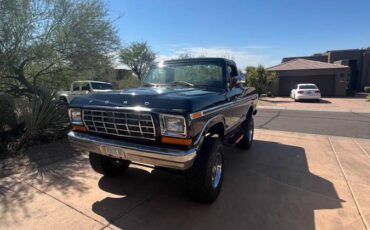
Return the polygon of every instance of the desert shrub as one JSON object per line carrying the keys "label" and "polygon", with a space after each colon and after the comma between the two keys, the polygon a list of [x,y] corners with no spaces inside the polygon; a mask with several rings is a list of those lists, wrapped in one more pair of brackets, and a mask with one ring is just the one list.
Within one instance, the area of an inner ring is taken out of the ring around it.
{"label": "desert shrub", "polygon": [[356,90],[354,89],[347,89],[346,92],[346,96],[355,96],[356,94]]}
{"label": "desert shrub", "polygon": [[11,96],[7,94],[0,94],[0,132],[3,131],[10,129],[15,126],[17,122],[15,110],[15,105],[14,98]]}
{"label": "desert shrub", "polygon": [[141,85],[141,81],[136,77],[133,76],[126,80],[122,80],[118,82],[118,88],[121,89],[133,88],[137,87]]}
{"label": "desert shrub", "polygon": [[255,87],[259,95],[268,93],[269,92],[275,91],[277,80],[276,73],[267,71],[264,67],[260,65],[261,66],[255,67],[247,67],[246,70],[246,84],[249,86]]}
{"label": "desert shrub", "polygon": [[23,137],[24,141],[28,143],[37,142],[43,142],[52,140],[62,136],[65,133],[68,126],[67,106],[59,102],[59,100],[56,100],[53,93],[48,92],[41,93],[43,94],[33,96],[32,99],[25,103],[20,110],[22,115],[21,115],[25,125],[25,133]]}
{"label": "desert shrub", "polygon": [[370,86],[366,86],[365,85],[364,90],[366,93],[370,93]]}
{"label": "desert shrub", "polygon": [[274,94],[273,93],[269,91],[269,92],[266,93],[266,96],[269,97],[274,97]]}

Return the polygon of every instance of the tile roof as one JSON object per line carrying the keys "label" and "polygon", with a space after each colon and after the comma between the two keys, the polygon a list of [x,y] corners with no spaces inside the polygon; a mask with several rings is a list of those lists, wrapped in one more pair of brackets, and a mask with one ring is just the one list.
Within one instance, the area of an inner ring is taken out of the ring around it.
{"label": "tile roof", "polygon": [[269,71],[273,71],[294,70],[299,70],[318,69],[337,69],[350,68],[347,66],[338,64],[326,63],[327,62],[314,61],[305,59],[297,58],[299,59],[294,59],[280,64],[266,69]]}

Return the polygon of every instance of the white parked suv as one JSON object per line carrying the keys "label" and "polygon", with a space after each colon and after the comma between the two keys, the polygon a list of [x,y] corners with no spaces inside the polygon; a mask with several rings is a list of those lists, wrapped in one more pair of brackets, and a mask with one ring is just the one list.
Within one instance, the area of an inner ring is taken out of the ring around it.
{"label": "white parked suv", "polygon": [[318,87],[314,84],[309,83],[306,83],[302,84],[298,84],[294,86],[291,90],[290,97],[294,99],[296,101],[308,99],[306,100],[314,100],[321,101],[321,93]]}
{"label": "white parked suv", "polygon": [[94,94],[108,92],[113,90],[113,87],[111,83],[96,81],[76,81],[71,84],[70,91],[58,91],[57,94],[58,98],[63,101],[67,102],[69,104],[72,100],[74,97],[82,95]]}

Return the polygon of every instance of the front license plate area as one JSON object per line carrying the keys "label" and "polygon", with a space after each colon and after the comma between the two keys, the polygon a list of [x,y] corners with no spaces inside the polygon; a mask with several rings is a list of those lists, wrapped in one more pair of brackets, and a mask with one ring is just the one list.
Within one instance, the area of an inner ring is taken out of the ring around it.
{"label": "front license plate area", "polygon": [[117,147],[111,146],[103,146],[103,150],[104,149],[106,154],[112,156],[119,158],[124,158],[125,154],[125,151],[122,149]]}

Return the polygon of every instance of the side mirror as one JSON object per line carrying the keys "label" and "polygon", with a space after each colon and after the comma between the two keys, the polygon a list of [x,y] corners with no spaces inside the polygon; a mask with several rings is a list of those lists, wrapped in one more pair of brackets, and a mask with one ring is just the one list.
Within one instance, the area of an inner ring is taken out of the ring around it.
{"label": "side mirror", "polygon": [[240,86],[244,84],[245,84],[245,76],[243,75],[240,75],[232,77],[231,82],[231,87]]}

